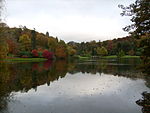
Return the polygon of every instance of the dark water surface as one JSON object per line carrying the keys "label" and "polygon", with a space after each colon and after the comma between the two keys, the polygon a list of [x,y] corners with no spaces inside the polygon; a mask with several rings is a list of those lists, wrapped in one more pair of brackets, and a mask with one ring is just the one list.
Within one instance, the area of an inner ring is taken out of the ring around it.
{"label": "dark water surface", "polygon": [[139,71],[135,68],[139,63],[139,59],[133,59],[127,60],[128,59],[120,61],[112,60],[89,61],[83,62],[75,61],[77,62],[58,61],[54,62],[50,61],[38,63],[0,63],[0,113],[142,113],[142,108],[136,104],[136,101],[142,98],[141,94],[145,91],[150,92],[150,78],[145,76]]}

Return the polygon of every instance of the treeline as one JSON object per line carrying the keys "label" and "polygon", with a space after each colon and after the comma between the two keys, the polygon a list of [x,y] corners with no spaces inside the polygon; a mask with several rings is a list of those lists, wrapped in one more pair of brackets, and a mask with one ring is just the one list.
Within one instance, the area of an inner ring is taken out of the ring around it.
{"label": "treeline", "polygon": [[15,28],[9,28],[5,23],[1,23],[0,32],[0,58],[13,57],[38,57],[53,58],[53,56],[57,57],[58,58],[65,58],[69,57],[67,56],[72,54],[71,50],[72,51],[73,51],[71,47],[70,47],[62,40],[58,40],[58,38],[56,37],[49,36],[49,34],[48,32],[45,34],[34,31],[36,30],[31,30],[25,27]]}
{"label": "treeline", "polygon": [[138,41],[134,38],[130,36],[127,36],[127,37],[110,40],[108,40],[101,42],[102,41],[97,42],[93,40],[94,41],[88,42],[83,42],[79,43],[73,42],[69,42],[68,45],[72,47],[72,48],[76,50],[78,55],[89,57],[87,56],[97,56],[101,55],[99,56],[112,55],[119,55],[120,52],[123,52],[124,55],[131,55],[131,56],[135,55],[140,56],[142,51],[142,48],[138,47]]}
{"label": "treeline", "polygon": [[119,57],[126,55],[135,56],[141,56],[144,47],[140,47],[139,44],[140,44],[137,39],[131,36],[110,40],[96,42],[95,40],[88,42],[83,42],[79,43],[71,41],[72,42],[66,43],[62,40],[58,40],[58,38],[49,35],[49,31],[44,34],[38,32],[34,30],[31,30],[25,27],[15,28],[9,28],[5,23],[1,23],[0,26],[0,54],[0,58],[12,58],[16,57],[31,58],[31,57],[36,58],[43,58],[51,59],[55,58],[60,59],[66,59],[73,56],[78,58],[78,56],[88,57],[92,57],[107,56],[116,55]]}

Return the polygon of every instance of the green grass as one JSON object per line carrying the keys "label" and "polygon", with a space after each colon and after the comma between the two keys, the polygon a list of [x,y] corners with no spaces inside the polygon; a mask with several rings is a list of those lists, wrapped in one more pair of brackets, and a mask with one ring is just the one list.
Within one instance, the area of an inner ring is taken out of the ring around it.
{"label": "green grass", "polygon": [[127,55],[122,58],[140,58],[140,56],[131,56]]}
{"label": "green grass", "polygon": [[104,58],[111,59],[116,58],[118,57],[114,55],[112,56],[105,56],[101,57]]}
{"label": "green grass", "polygon": [[90,57],[86,57],[81,56],[77,57],[82,60],[83,59],[90,59]]}
{"label": "green grass", "polygon": [[8,58],[6,59],[2,59],[2,61],[8,61],[21,62],[35,62],[46,61],[48,59],[42,58]]}
{"label": "green grass", "polygon": [[[108,59],[117,59],[117,56],[115,55],[111,55],[113,56],[105,56],[99,58]],[[131,56],[128,55],[124,56],[120,59],[122,59],[126,58],[127,59],[136,58],[140,58],[140,56]],[[78,54],[77,58],[80,60],[86,60],[91,59],[91,57],[87,57],[79,56]]]}
{"label": "green grass", "polygon": [[[101,58],[113,59],[117,58],[117,56],[115,55],[111,56],[105,56]],[[133,56],[126,55],[126,56],[121,57],[123,58],[140,58],[140,56]]]}

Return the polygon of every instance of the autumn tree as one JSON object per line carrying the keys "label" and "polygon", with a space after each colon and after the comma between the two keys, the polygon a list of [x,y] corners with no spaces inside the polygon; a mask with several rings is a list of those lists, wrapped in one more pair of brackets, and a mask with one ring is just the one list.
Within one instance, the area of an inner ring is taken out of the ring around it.
{"label": "autumn tree", "polygon": [[55,52],[56,46],[57,46],[57,42],[55,38],[49,37],[48,40],[48,47],[50,51]]}
{"label": "autumn tree", "polygon": [[70,46],[67,47],[68,55],[70,56],[74,56],[76,54],[76,50]]}
{"label": "autumn tree", "polygon": [[63,59],[61,58],[65,59],[66,58],[68,54],[67,51],[67,47],[64,41],[63,40],[59,40],[61,41],[59,42],[57,47],[56,48],[55,54],[57,58]]}
{"label": "autumn tree", "polygon": [[17,43],[13,40],[9,40],[11,39],[7,40],[7,42],[9,50],[9,54],[11,54],[15,55],[19,52],[18,43]]}
{"label": "autumn tree", "polygon": [[31,41],[30,37],[26,34],[22,34],[24,35],[21,35],[19,39],[20,45],[20,50],[23,51],[30,51],[31,49]]}

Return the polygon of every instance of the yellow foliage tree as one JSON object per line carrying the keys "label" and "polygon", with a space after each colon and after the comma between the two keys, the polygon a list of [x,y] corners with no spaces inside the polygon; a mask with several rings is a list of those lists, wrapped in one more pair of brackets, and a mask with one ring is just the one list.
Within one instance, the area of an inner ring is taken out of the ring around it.
{"label": "yellow foliage tree", "polygon": [[24,34],[22,36],[21,35],[19,39],[20,45],[20,50],[23,51],[30,51],[31,49],[31,39],[28,35]]}

